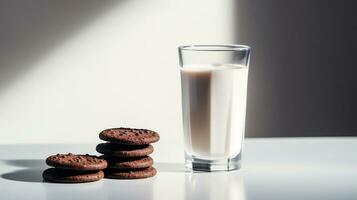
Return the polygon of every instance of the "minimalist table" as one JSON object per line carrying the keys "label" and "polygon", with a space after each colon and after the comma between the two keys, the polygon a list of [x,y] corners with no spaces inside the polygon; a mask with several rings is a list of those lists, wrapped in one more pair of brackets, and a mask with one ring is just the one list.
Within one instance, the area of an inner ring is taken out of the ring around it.
{"label": "minimalist table", "polygon": [[155,199],[168,200],[257,200],[261,199],[268,200],[320,199],[357,200],[357,138],[343,138],[296,138],[246,139],[243,155],[243,167],[240,171],[205,173],[194,173],[188,172],[184,169],[181,145],[160,143],[155,144],[155,151],[153,155],[158,173],[155,177],[141,180],[116,180],[104,179],[97,182],[81,184],[59,184],[42,182],[41,172],[46,168],[44,160],[49,154],[64,153],[88,153],[95,154],[95,144],[76,144],[0,145],[0,200],[19,200],[26,199],[43,200],[47,199],[70,200],[80,199],[87,200],[95,199],[126,200]]}

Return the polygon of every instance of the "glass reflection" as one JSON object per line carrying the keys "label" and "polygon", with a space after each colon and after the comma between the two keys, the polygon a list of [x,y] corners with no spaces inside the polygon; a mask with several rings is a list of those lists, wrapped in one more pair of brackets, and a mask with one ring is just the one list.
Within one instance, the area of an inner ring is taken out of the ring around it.
{"label": "glass reflection", "polygon": [[198,200],[196,199],[213,200],[221,199],[230,200],[246,200],[243,178],[241,173],[235,171],[233,172],[225,172],[203,173],[187,173],[185,179],[185,200]]}

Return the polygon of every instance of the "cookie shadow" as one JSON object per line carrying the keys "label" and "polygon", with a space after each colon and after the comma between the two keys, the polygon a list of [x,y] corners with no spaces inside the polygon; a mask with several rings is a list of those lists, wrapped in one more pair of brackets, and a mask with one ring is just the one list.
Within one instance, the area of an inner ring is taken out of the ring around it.
{"label": "cookie shadow", "polygon": [[21,169],[23,170],[19,170],[8,173],[2,174],[1,177],[8,180],[24,182],[43,182],[42,174],[43,170],[44,169]]}
{"label": "cookie shadow", "polygon": [[168,163],[158,162],[154,164],[154,166],[157,170],[159,172],[170,172],[181,173],[185,173],[189,171],[185,168],[185,164],[181,163]]}
{"label": "cookie shadow", "polygon": [[40,159],[20,159],[16,160],[3,160],[3,162],[7,165],[19,167],[28,168],[42,168],[46,167],[45,161]]}
{"label": "cookie shadow", "polygon": [[2,160],[0,161],[9,166],[15,167],[20,169],[10,172],[2,174],[1,173],[1,178],[13,181],[28,182],[43,182],[42,173],[43,171],[46,167],[45,161],[40,159],[18,159],[14,160]]}

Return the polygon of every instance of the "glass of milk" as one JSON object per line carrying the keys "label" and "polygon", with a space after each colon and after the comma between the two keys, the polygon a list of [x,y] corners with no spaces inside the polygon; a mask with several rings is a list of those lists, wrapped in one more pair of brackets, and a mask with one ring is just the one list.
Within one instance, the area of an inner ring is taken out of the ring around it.
{"label": "glass of milk", "polygon": [[185,155],[186,167],[195,171],[209,171],[236,170],[241,167],[242,148],[244,137],[245,128],[246,106],[247,91],[248,69],[250,57],[250,47],[242,45],[188,45],[186,46],[179,46],[179,54],[181,77],[183,125],[185,149]]}

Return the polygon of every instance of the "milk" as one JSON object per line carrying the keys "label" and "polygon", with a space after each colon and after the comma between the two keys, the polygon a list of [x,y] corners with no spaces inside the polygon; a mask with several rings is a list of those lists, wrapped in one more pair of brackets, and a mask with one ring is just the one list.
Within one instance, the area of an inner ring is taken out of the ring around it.
{"label": "milk", "polygon": [[185,65],[181,70],[182,97],[183,111],[183,122],[186,150],[186,154],[191,155],[198,159],[211,160],[225,158],[231,158],[238,155],[241,151],[245,128],[246,102],[247,89],[248,67],[240,65]]}

